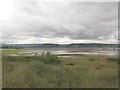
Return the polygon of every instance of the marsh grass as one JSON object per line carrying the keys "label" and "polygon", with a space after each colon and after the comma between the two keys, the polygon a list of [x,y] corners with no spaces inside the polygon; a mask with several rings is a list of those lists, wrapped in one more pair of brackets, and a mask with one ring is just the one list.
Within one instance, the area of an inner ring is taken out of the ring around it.
{"label": "marsh grass", "polygon": [[[48,52],[49,53],[42,53],[41,56],[22,56],[16,57],[4,56],[3,59],[3,87],[6,88],[30,88],[117,88],[118,86],[118,69],[117,62],[112,61],[114,60],[116,61],[116,59],[112,59],[115,57],[109,57],[103,56],[105,57],[97,56],[82,56],[79,58],[59,58],[56,56],[52,55]],[[68,63],[72,63],[75,65],[65,65]],[[109,63],[108,61],[109,59]]]}
{"label": "marsh grass", "polygon": [[17,52],[17,50],[15,49],[6,49],[2,50],[2,53],[7,54],[12,54]]}

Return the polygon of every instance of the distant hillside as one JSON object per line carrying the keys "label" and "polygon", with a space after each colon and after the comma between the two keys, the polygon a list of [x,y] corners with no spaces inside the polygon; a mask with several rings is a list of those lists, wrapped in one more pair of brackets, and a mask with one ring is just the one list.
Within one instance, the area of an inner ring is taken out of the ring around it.
{"label": "distant hillside", "polygon": [[2,46],[0,46],[2,48],[84,48],[82,47],[86,48],[84,47],[88,48],[86,47],[90,48],[88,47],[93,48],[91,47],[100,48],[117,48],[118,46],[118,44],[105,44],[91,43],[75,43],[71,44],[61,44],[63,45],[59,44],[2,44]]}

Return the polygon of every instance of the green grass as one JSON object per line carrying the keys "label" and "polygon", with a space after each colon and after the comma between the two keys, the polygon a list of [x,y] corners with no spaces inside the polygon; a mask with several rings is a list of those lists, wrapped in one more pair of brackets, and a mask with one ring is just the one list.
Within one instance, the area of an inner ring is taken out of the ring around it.
{"label": "green grass", "polygon": [[17,52],[17,50],[15,49],[3,49],[2,52],[4,54],[12,54]]}
{"label": "green grass", "polygon": [[17,57],[3,56],[3,80],[2,85],[3,83],[3,88],[27,88],[117,88],[118,86],[118,72],[117,57],[99,56],[88,56],[90,55],[84,56],[80,56],[80,58],[59,58],[56,56],[52,55],[49,53],[48,52],[45,56],[44,53],[40,56],[31,56],[33,57],[27,56],[19,56]]}

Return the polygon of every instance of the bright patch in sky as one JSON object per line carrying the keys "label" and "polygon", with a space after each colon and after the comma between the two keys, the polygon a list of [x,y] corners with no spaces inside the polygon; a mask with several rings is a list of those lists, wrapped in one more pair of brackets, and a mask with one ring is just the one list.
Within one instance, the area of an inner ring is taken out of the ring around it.
{"label": "bright patch in sky", "polygon": [[15,11],[15,7],[16,9],[15,5],[14,0],[1,0],[0,3],[0,20],[6,20],[10,19],[12,15]]}

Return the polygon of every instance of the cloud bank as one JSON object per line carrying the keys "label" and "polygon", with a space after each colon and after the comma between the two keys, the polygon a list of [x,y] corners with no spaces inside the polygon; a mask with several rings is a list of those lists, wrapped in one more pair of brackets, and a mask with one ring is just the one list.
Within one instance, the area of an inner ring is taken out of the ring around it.
{"label": "cloud bank", "polygon": [[1,19],[0,23],[2,23],[1,27],[0,27],[2,31],[2,38],[3,38],[2,42],[5,43],[57,43],[61,44],[66,43],[117,43],[118,39],[118,3],[112,2],[38,2],[37,0],[31,1],[18,0],[18,1],[13,0],[13,2],[9,5],[11,8],[11,12],[7,18],[2,18],[1,16],[2,20]]}

